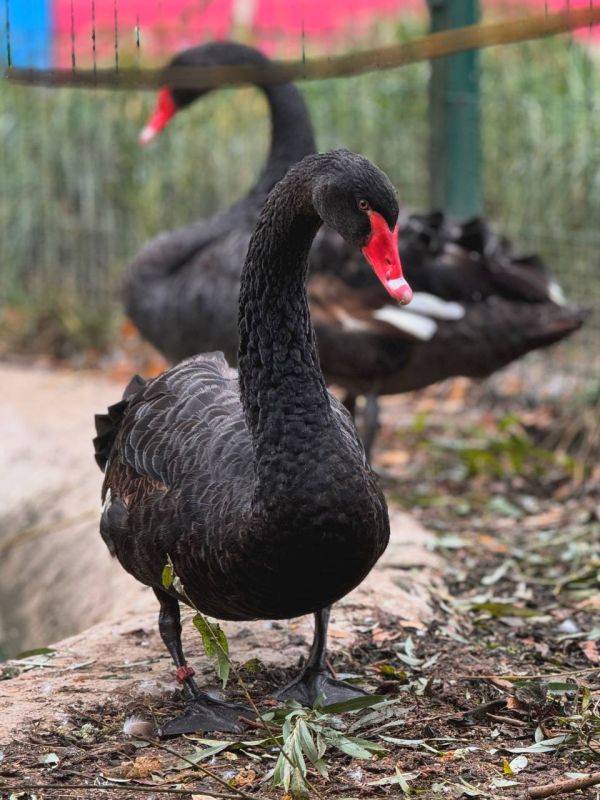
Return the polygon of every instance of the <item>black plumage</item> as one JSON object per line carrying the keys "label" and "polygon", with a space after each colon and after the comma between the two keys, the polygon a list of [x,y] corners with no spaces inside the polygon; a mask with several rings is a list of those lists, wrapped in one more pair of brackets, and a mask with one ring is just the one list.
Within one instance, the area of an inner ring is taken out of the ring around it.
{"label": "black plumage", "polygon": [[[531,351],[554,344],[580,328],[588,314],[566,301],[560,288],[538,255],[516,256],[508,239],[498,236],[484,219],[476,218],[457,224],[438,211],[427,215],[411,215],[401,222],[400,252],[405,275],[415,294],[412,305],[394,310],[380,284],[364,266],[362,260],[334,231],[324,230],[313,258],[319,258],[320,270],[309,283],[309,294],[322,367],[329,380],[345,387],[350,396],[390,394],[419,389],[452,376],[484,378]],[[335,267],[335,257],[344,268]]]}
{"label": "black plumage", "polygon": [[[182,229],[162,233],[146,244],[129,265],[124,282],[124,298],[127,313],[145,338],[173,362],[207,350],[220,349],[232,363],[238,354],[237,307],[240,277],[250,236],[261,208],[269,192],[290,166],[317,150],[312,127],[302,95],[293,84],[261,86],[269,106],[272,130],[270,149],[263,169],[249,193],[226,210]],[[189,49],[178,55],[172,63],[178,66],[204,66],[247,64],[264,65],[269,60],[256,49],[232,42],[216,42]],[[176,108],[183,108],[207,92],[172,89],[171,93]]]}
{"label": "black plumage", "polygon": [[[369,395],[374,413],[367,421],[364,440],[369,455],[377,428],[376,416],[378,395],[414,390],[453,376],[485,377],[528,352],[551,345],[581,327],[585,314],[567,303],[538,256],[516,257],[508,240],[497,236],[485,221],[477,218],[458,225],[439,212],[424,215],[404,215],[400,224],[399,249],[406,277],[418,296],[410,308],[389,313],[393,302],[365,264],[363,257],[330,228],[320,229],[310,254],[309,300],[313,314],[322,368],[329,382],[337,383],[346,391],[346,407],[353,409],[358,395]],[[251,192],[227,211],[182,230],[162,234],[141,250],[128,269],[126,280],[126,310],[142,334],[173,362],[205,350],[220,349],[233,364],[238,346],[236,315],[240,274],[252,226],[267,192],[294,162],[316,149],[308,112],[301,95],[291,84],[264,88],[272,119],[272,147],[261,175]],[[265,57],[253,49],[226,42],[191,49],[174,59],[181,64],[266,63]],[[177,108],[190,104],[199,93],[171,91]]]}
{"label": "black plumage", "polygon": [[161,603],[161,634],[194,701],[192,709],[164,733],[213,728],[237,729],[240,709],[209,699],[194,683],[181,651],[177,597],[161,588],[161,573],[169,557],[188,597],[200,611],[225,619],[287,618],[310,612],[317,613],[316,639],[306,669],[283,694],[311,703],[322,693],[331,701],[361,693],[327,676],[324,661],[327,607],[361,583],[388,544],[389,526],[385,499],[367,462],[349,413],[327,390],[319,364],[305,286],[309,248],[322,220],[334,226],[352,245],[361,246],[370,236],[369,217],[355,206],[355,197],[367,197],[372,208],[393,224],[399,210],[388,178],[365,159],[344,150],[304,159],[270,193],[249,245],[242,276],[239,309],[239,379],[220,353],[198,355],[180,363],[152,381],[130,384],[123,400],[97,419],[96,458],[105,471],[101,528],[104,539],[127,571],[154,589]]}

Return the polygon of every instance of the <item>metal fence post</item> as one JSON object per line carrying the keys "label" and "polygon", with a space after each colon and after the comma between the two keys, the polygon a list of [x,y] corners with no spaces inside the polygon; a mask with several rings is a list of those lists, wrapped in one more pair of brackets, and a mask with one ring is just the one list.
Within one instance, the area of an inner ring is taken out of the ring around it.
{"label": "metal fence post", "polygon": [[[429,166],[430,172],[430,199],[432,207],[444,210],[457,218],[482,213],[481,156],[479,90],[479,51],[469,51],[454,56],[432,60],[429,94],[430,144]],[[428,0],[430,11],[432,32],[476,23],[480,18],[479,0]]]}

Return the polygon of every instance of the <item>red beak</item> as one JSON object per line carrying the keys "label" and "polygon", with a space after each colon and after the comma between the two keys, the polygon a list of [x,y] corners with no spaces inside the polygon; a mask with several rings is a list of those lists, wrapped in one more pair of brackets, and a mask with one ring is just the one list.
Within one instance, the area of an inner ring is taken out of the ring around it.
{"label": "red beak", "polygon": [[373,211],[368,212],[371,224],[371,234],[367,243],[362,249],[363,254],[388,293],[402,304],[408,304],[412,300],[413,292],[404,277],[398,249],[398,224],[391,232],[383,216]]}
{"label": "red beak", "polygon": [[170,91],[168,88],[162,88],[158,94],[155,108],[147,124],[140,133],[139,138],[140,143],[145,145],[157,136],[165,127],[177,111],[177,107]]}

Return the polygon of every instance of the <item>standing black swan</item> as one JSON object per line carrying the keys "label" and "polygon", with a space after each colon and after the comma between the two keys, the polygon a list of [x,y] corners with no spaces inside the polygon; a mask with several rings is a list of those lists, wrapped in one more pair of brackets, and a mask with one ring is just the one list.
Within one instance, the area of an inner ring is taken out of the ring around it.
{"label": "standing black swan", "polygon": [[[530,351],[557,342],[579,328],[584,315],[566,304],[539,257],[515,258],[506,239],[496,237],[485,222],[476,218],[462,225],[450,222],[440,213],[406,216],[400,227],[400,255],[408,281],[417,293],[409,311],[390,305],[389,298],[362,260],[332,229],[320,230],[310,254],[311,272],[308,291],[324,375],[346,391],[345,405],[353,413],[357,395],[367,395],[364,442],[368,456],[378,428],[378,395],[415,390],[452,376],[485,377]],[[217,347],[233,362],[237,351],[236,313],[239,278],[249,235],[265,195],[291,164],[316,149],[308,112],[300,93],[291,85],[264,87],[272,118],[272,145],[266,165],[254,189],[228,211],[184,229],[162,234],[146,245],[130,265],[126,279],[126,310],[143,335],[172,361]],[[268,63],[256,50],[232,43],[207,44],[181,53],[172,63],[179,65],[201,64]],[[165,88],[159,95],[157,109],[143,135],[144,141],[162,130],[174,113],[204,93]]]}
{"label": "standing black swan", "polygon": [[315,612],[315,637],[306,669],[278,695],[311,704],[322,694],[331,703],[361,692],[327,674],[324,661],[329,606],[359,584],[384,552],[390,533],[385,499],[369,466],[348,411],[327,391],[317,355],[306,290],[309,248],[322,221],[327,223],[355,247],[360,247],[387,291],[406,303],[412,294],[403,277],[396,244],[397,200],[388,178],[363,157],[341,150],[307,157],[289,171],[269,195],[250,241],[242,275],[239,308],[239,379],[220,353],[199,354],[146,383],[138,378],[127,389],[123,400],[96,419],[95,457],[105,472],[101,534],[124,568],[155,591],[160,603],[159,630],[192,700],[185,714],[162,729],[164,735],[196,730],[237,730],[245,708],[212,699],[198,688],[182,653],[178,594],[161,587],[161,572],[169,556],[190,600],[202,611],[223,619],[288,618]]}

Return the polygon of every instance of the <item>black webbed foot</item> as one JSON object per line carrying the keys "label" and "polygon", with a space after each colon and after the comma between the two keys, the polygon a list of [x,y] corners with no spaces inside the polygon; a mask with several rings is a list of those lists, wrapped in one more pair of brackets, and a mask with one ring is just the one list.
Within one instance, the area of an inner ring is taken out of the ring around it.
{"label": "black webbed foot", "polygon": [[333,678],[325,669],[317,671],[313,670],[307,670],[277,693],[276,698],[283,702],[287,700],[295,700],[305,706],[314,707],[317,702],[321,705],[328,705],[347,701],[354,698],[368,695],[368,693],[343,681]]}
{"label": "black webbed foot", "polygon": [[248,725],[241,718],[252,719],[256,716],[251,709],[241,704],[228,703],[211,698],[207,694],[187,701],[185,712],[180,716],[167,722],[158,729],[158,737],[164,738],[197,732],[205,732],[216,731],[238,733],[242,732]]}

